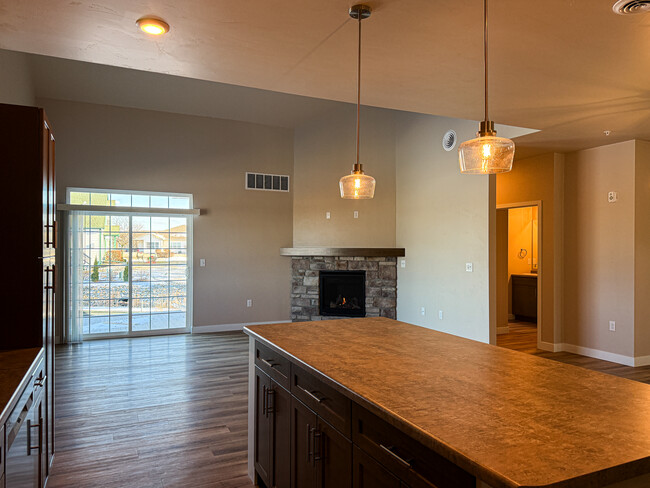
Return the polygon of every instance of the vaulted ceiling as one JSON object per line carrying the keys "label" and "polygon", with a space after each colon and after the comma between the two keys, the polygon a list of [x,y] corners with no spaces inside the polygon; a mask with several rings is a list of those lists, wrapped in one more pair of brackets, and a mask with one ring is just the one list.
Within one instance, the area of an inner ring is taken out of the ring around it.
{"label": "vaulted ceiling", "polygon": [[[224,0],[0,0],[0,48],[199,79],[351,103],[356,97],[356,23],[347,16],[350,1]],[[539,2],[515,0],[493,0],[490,4],[490,116],[498,123],[541,130],[517,139],[518,151],[573,150],[634,138],[650,140],[650,13],[622,16],[612,12],[613,0],[546,0]],[[483,119],[482,0],[379,0],[366,2],[373,7],[373,15],[363,23],[363,104],[374,106],[476,120]],[[171,26],[171,32],[155,40],[139,31],[134,22],[145,15],[162,16]]]}

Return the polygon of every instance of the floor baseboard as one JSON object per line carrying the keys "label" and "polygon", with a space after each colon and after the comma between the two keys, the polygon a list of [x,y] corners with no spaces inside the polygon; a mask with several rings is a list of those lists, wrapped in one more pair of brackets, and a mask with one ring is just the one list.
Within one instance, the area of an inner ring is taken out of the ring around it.
{"label": "floor baseboard", "polygon": [[239,323],[229,324],[223,324],[200,326],[194,326],[191,333],[195,334],[212,333],[218,332],[237,331],[241,331],[244,326],[261,325],[280,323],[290,323],[290,320],[279,320],[281,321],[258,322]]}

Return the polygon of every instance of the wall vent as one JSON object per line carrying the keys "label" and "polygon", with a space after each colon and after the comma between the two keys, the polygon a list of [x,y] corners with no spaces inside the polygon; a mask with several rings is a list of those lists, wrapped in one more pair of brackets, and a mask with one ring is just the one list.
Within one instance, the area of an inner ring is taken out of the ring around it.
{"label": "wall vent", "polygon": [[613,6],[613,11],[618,14],[622,15],[635,14],[650,12],[650,0],[618,0]]}
{"label": "wall vent", "polygon": [[289,192],[289,175],[278,175],[246,172],[245,177],[245,188],[251,190],[278,191],[285,192]]}
{"label": "wall vent", "polygon": [[442,139],[442,144],[443,148],[447,151],[449,151],[453,150],[456,144],[457,139],[456,132],[453,130],[448,130],[444,135]]}

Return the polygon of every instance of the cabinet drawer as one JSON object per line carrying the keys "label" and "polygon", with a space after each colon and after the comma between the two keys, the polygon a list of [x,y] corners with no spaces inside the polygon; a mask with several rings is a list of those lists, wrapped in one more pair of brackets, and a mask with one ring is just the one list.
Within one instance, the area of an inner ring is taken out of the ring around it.
{"label": "cabinet drawer", "polygon": [[343,395],[321,381],[306,371],[292,364],[291,387],[291,393],[313,410],[324,420],[338,430],[348,438],[350,438],[351,416],[351,401]]}
{"label": "cabinet drawer", "polygon": [[438,454],[432,451],[399,430],[357,404],[352,404],[352,434],[354,443],[377,460],[411,487],[454,488],[475,488],[476,482],[474,477]]}
{"label": "cabinet drawer", "polygon": [[265,372],[280,385],[287,389],[290,387],[290,364],[288,360],[275,351],[256,341],[255,363],[261,370]]}

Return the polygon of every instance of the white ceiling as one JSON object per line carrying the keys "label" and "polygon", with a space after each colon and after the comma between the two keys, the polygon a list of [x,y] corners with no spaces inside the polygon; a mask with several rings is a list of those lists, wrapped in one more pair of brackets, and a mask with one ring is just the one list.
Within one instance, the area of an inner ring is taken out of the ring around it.
{"label": "white ceiling", "polygon": [[[356,23],[346,15],[351,2],[339,0],[314,1],[260,0],[112,0],[0,0],[0,48],[276,91],[350,103],[355,100],[356,54]],[[517,139],[519,155],[547,150],[567,151],[635,138],[650,140],[650,14],[619,16],[610,10],[614,0],[547,0],[540,2],[513,0],[493,0],[490,5],[490,115],[495,122],[541,130]],[[374,9],[372,17],[363,23],[363,104],[475,120],[482,119],[482,0],[385,0],[368,2]],[[169,34],[157,40],[139,32],[134,21],[146,14],[160,15],[172,26]],[[613,131],[607,138],[602,131]]]}

